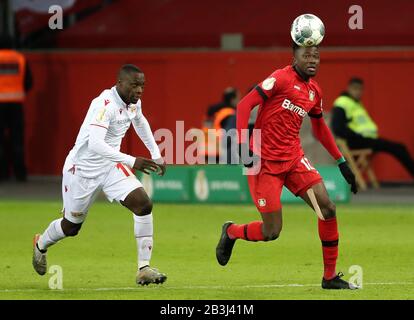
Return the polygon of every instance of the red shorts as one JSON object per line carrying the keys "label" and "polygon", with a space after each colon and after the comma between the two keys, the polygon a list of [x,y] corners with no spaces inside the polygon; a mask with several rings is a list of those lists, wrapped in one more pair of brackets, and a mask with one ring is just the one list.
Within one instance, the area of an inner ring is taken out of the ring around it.
{"label": "red shorts", "polygon": [[248,182],[252,198],[259,212],[264,213],[274,212],[282,208],[280,199],[282,190],[284,185],[294,194],[298,196],[307,191],[312,186],[322,181],[322,178],[317,170],[313,168],[309,161],[306,157],[302,156],[290,161],[274,161],[261,159],[261,167],[259,172],[255,175],[248,175]]}

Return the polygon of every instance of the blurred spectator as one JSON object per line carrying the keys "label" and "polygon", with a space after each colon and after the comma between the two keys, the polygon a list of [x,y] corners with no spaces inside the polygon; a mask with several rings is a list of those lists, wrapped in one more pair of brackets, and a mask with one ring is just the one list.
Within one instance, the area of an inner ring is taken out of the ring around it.
{"label": "blurred spectator", "polygon": [[220,102],[210,106],[209,107],[207,111],[207,118],[211,119],[214,118],[216,113],[225,108],[231,108],[235,109],[239,100],[239,92],[236,88],[230,87],[229,87],[224,90],[222,97],[222,99]]}
{"label": "blurred spectator", "polygon": [[361,101],[364,83],[362,79],[354,77],[349,80],[347,91],[343,92],[334,102],[331,126],[335,135],[346,140],[349,148],[354,149],[369,148],[376,152],[385,152],[390,154],[396,158],[406,169],[414,179],[414,161],[403,144],[379,137],[378,132],[378,127],[368,114]]}
{"label": "blurred spectator", "polygon": [[32,78],[30,69],[24,56],[12,48],[12,41],[9,37],[5,37],[0,40],[0,180],[8,180],[10,176],[9,170],[11,164],[15,176],[18,181],[26,181],[27,174],[24,157],[24,128],[23,105],[26,93],[32,86]]}
{"label": "blurred spectator", "polygon": [[210,120],[213,128],[217,130],[223,129],[230,134],[228,134],[226,139],[222,139],[223,137],[219,135],[220,147],[220,163],[236,163],[238,158],[237,153],[237,143],[234,134],[236,130],[228,131],[236,128],[236,107],[240,97],[239,91],[235,88],[229,87],[223,92],[222,101],[209,107],[207,111],[207,116]]}

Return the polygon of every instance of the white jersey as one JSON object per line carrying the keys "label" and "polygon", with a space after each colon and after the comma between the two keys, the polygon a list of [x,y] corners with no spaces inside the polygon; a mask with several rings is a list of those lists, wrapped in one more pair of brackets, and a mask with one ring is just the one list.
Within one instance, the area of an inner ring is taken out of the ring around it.
{"label": "white jersey", "polygon": [[127,105],[123,102],[114,86],[110,89],[105,90],[96,98],[92,101],[86,116],[78,134],[75,145],[68,155],[65,162],[64,171],[73,168],[81,176],[88,178],[95,178],[108,172],[117,163],[124,163],[132,168],[136,158],[119,151],[122,140],[126,133],[132,123],[136,132],[151,153],[152,160],[161,158],[160,152],[154,138],[147,120],[142,113],[141,104],[141,99],[135,104]]}

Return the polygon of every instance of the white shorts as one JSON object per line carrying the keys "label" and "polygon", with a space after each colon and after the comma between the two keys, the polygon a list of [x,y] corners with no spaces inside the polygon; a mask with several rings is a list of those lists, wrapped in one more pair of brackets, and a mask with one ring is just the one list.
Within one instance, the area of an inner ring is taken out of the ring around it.
{"label": "white shorts", "polygon": [[112,202],[113,200],[122,201],[135,189],[142,187],[142,184],[128,167],[122,164],[117,164],[112,167],[108,173],[93,179],[80,176],[76,170],[76,168],[64,169],[63,174],[62,186],[63,208],[64,217],[72,223],[82,223],[85,219],[90,207],[100,192],[103,191],[108,200]]}

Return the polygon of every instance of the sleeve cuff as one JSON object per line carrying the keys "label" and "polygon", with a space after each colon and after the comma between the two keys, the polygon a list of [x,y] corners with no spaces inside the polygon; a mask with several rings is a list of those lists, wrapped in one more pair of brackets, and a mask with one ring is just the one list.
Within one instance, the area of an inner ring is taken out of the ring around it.
{"label": "sleeve cuff", "polygon": [[318,113],[320,114],[308,114],[309,117],[314,118],[322,118],[323,117],[323,113]]}
{"label": "sleeve cuff", "polygon": [[130,167],[133,168],[134,164],[135,164],[136,158],[132,156],[128,155],[127,156],[125,163],[126,164]]}
{"label": "sleeve cuff", "polygon": [[338,166],[339,165],[343,163],[346,162],[346,158],[345,160],[344,156],[341,156],[340,158],[336,160]]}
{"label": "sleeve cuff", "polygon": [[155,160],[161,158],[161,154],[158,147],[156,149],[151,155],[152,160]]}

